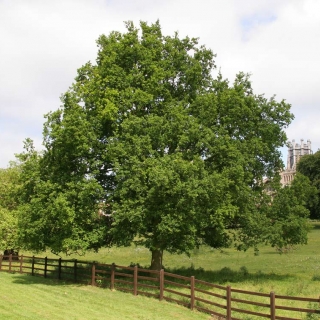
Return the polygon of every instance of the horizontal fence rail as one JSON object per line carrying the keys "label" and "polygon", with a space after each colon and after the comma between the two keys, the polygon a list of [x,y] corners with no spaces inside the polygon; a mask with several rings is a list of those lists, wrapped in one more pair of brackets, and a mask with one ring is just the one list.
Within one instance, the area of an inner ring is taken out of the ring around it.
{"label": "horizontal fence rail", "polygon": [[[265,318],[275,320],[296,320],[306,318],[311,318],[313,314],[320,314],[320,298],[291,297],[289,296],[277,295],[273,292],[268,293],[252,292],[214,284],[197,279],[193,276],[188,277],[166,272],[162,270],[158,271],[133,267],[121,266],[114,264],[107,264],[76,260],[78,259],[67,260],[60,258],[44,258],[32,256],[26,256],[0,255],[0,271],[21,273],[61,280],[87,284],[94,286],[106,287],[132,293],[134,295],[143,295],[180,304],[194,310],[211,314],[217,319],[240,320],[245,318],[256,319]],[[304,307],[299,306],[296,301],[304,303]],[[290,318],[286,315],[290,312]]]}

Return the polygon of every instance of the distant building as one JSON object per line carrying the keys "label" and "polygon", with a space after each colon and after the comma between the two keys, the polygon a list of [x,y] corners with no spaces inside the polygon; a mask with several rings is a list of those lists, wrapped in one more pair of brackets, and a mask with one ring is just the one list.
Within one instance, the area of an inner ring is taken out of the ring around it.
{"label": "distant building", "polygon": [[296,140],[292,140],[292,142],[289,142],[287,160],[287,168],[280,173],[281,178],[280,183],[284,186],[290,184],[293,180],[296,173],[296,168],[297,164],[302,156],[310,154],[312,154],[311,145],[311,141],[309,140],[308,139],[306,144],[303,139],[301,139],[299,144],[294,141]]}

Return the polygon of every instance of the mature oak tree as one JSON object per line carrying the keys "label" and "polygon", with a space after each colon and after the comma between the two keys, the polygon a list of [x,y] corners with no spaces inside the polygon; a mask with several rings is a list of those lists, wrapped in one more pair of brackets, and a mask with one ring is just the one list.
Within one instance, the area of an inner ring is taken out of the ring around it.
{"label": "mature oak tree", "polygon": [[63,95],[61,108],[48,114],[44,129],[45,154],[37,160],[37,183],[32,177],[32,170],[26,175],[32,190],[21,218],[22,235],[27,246],[40,250],[48,246],[56,252],[95,249],[105,245],[128,245],[134,241],[148,247],[152,253],[152,269],[161,268],[163,251],[183,253],[203,244],[218,247],[228,246],[233,239],[240,249],[268,239],[265,235],[252,232],[253,227],[263,230],[280,232],[271,221],[279,219],[276,213],[270,216],[270,198],[263,192],[262,177],[276,177],[282,166],[279,149],[287,140],[284,130],[293,118],[288,103],[254,94],[247,74],[239,73],[232,85],[219,74],[214,79],[215,57],[211,50],[198,45],[198,39],[163,35],[158,21],[151,25],[141,21],[140,30],[128,21],[126,33],[112,32],[108,36],[102,35],[97,42],[99,49],[95,65],[89,62],[79,69],[75,84]]}

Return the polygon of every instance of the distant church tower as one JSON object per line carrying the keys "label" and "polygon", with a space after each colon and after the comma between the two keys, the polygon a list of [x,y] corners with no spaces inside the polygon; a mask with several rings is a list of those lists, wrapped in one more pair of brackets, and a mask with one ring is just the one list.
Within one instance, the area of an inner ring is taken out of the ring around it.
{"label": "distant church tower", "polygon": [[283,186],[287,185],[291,183],[296,173],[296,168],[297,164],[302,156],[310,154],[312,154],[311,145],[311,141],[309,140],[308,139],[306,144],[303,139],[300,139],[301,143],[299,144],[294,141],[296,140],[292,140],[292,142],[289,142],[288,152],[287,159],[287,166],[285,170],[280,173],[281,179],[281,181],[280,181]]}

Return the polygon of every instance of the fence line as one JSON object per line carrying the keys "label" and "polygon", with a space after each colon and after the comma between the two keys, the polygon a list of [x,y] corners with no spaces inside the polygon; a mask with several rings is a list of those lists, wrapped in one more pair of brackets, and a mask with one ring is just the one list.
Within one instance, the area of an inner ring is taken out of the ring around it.
{"label": "fence line", "polygon": [[[240,320],[242,315],[251,315],[253,319],[267,318],[274,320],[300,320],[302,315],[320,314],[319,308],[301,307],[284,305],[282,301],[316,303],[320,306],[320,298],[308,298],[277,295],[272,291],[268,294],[237,289],[214,284],[197,279],[193,276],[187,277],[167,272],[163,270],[157,271],[139,268],[137,266],[131,267],[91,262],[74,259],[70,260],[26,256],[0,255],[0,271],[16,272],[49,278],[88,284],[130,292],[134,295],[144,295],[180,304],[194,310],[208,313],[218,318],[230,320]],[[288,311],[295,317],[288,317],[282,313]],[[249,297],[243,299],[243,295]]]}

